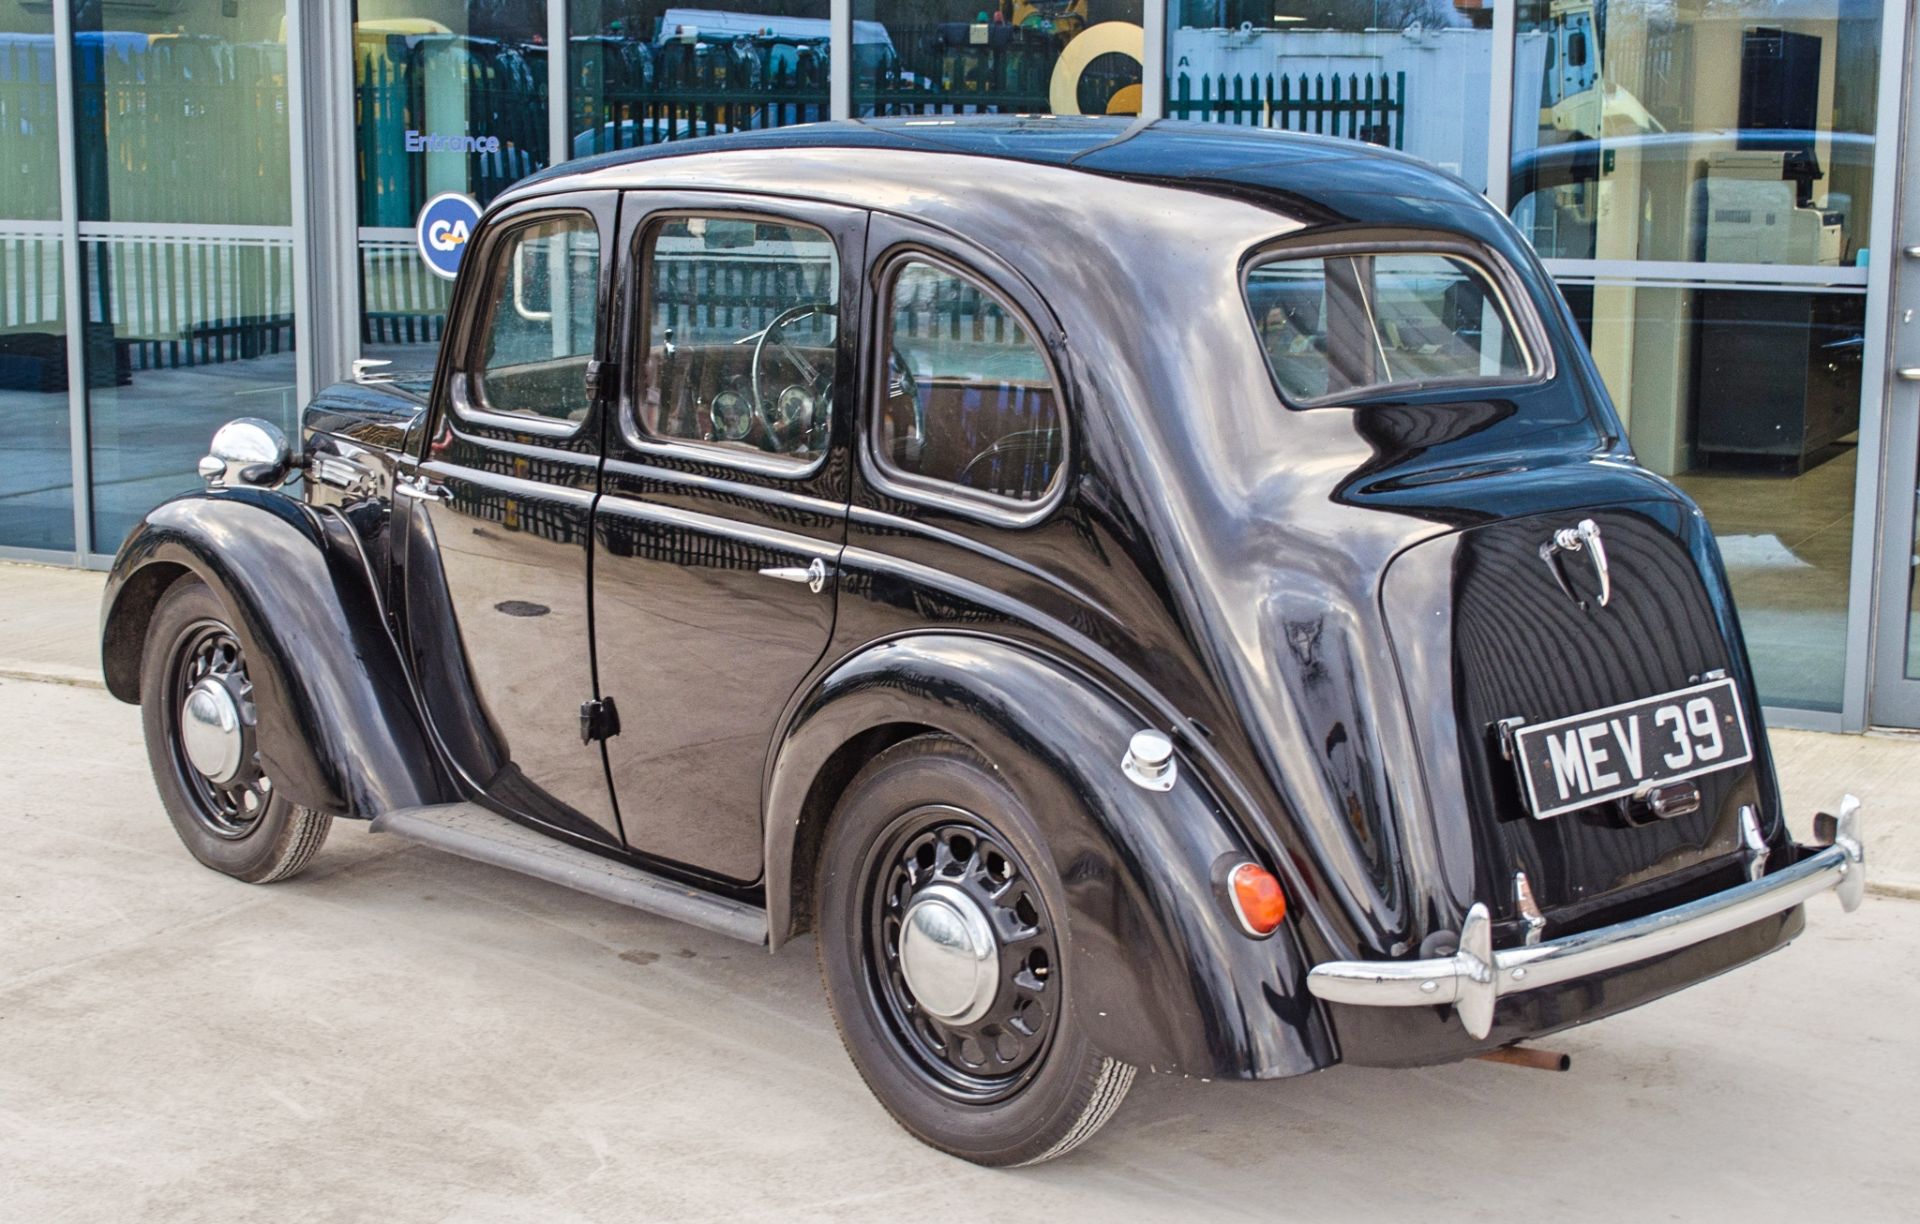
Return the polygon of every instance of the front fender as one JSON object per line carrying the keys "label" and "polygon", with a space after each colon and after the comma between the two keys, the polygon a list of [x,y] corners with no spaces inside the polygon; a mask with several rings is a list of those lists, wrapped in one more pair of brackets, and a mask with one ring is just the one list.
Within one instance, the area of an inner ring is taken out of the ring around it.
{"label": "front fender", "polygon": [[346,535],[353,529],[283,494],[255,489],[236,489],[182,496],[152,510],[121,547],[108,578],[102,610],[102,656],[108,690],[123,701],[137,702],[147,623],[161,593],[187,572],[207,583],[229,609],[259,701],[257,740],[263,765],[281,792],[296,803],[335,815],[368,818],[387,810],[453,799],[430,747],[360,554]]}
{"label": "front fender", "polygon": [[793,929],[796,874],[811,870],[796,848],[813,843],[803,825],[816,784],[839,749],[880,728],[930,727],[966,741],[1002,771],[1038,825],[1068,894],[1069,959],[1078,1001],[1096,1047],[1139,1066],[1203,1076],[1269,1078],[1313,1071],[1338,1060],[1329,1026],[1306,987],[1306,964],[1289,924],[1271,940],[1254,940],[1240,930],[1224,891],[1224,873],[1236,860],[1259,857],[1185,757],[1172,792],[1151,793],[1127,781],[1119,766],[1131,735],[1149,724],[1090,679],[1022,647],[983,637],[934,632],[873,646],[842,662],[798,702],[769,770],[766,897],[775,944]]}

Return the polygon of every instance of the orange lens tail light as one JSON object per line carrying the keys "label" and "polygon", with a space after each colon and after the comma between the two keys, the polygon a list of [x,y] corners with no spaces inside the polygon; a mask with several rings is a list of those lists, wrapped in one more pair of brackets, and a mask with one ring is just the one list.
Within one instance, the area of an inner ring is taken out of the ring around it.
{"label": "orange lens tail light", "polygon": [[1280,883],[1272,873],[1255,863],[1248,862],[1235,866],[1229,877],[1229,889],[1237,917],[1245,930],[1253,936],[1264,937],[1272,934],[1280,926],[1286,915],[1286,898]]}

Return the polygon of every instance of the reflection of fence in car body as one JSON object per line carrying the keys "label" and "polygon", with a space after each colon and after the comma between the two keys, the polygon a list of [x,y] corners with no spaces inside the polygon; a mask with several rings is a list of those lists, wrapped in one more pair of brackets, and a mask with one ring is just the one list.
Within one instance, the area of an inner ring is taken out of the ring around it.
{"label": "reflection of fence in car body", "polygon": [[[791,563],[788,555],[761,546],[677,525],[647,524],[608,515],[599,520],[608,537],[606,546],[617,555],[684,566],[732,570],[753,570]],[[504,528],[565,544],[584,543],[583,521],[577,508],[557,502],[528,499],[463,481],[462,492],[451,504],[456,511],[499,524]],[[527,480],[569,482],[579,473],[575,466],[518,458],[512,474]],[[763,503],[737,497],[736,503],[766,509]]]}
{"label": "reflection of fence in car body", "polygon": [[1344,137],[1398,149],[1403,146],[1406,84],[1405,71],[1380,75],[1271,74],[1238,75],[1202,74],[1196,94],[1192,75],[1180,72],[1167,104],[1167,115],[1177,119],[1198,119]]}

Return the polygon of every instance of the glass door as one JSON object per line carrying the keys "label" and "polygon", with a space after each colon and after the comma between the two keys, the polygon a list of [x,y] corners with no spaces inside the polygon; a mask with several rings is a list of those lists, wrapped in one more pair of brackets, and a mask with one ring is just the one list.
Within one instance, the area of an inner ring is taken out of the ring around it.
{"label": "glass door", "polygon": [[[1920,727],[1920,516],[1916,516],[1916,496],[1920,489],[1920,193],[1900,191],[1897,206],[1888,347],[1890,371],[1887,388],[1885,433],[1887,450],[1885,505],[1886,524],[1881,549],[1873,682],[1869,698],[1868,720],[1877,725]],[[1920,108],[1905,90],[1905,110],[1900,165],[1902,183],[1920,142]],[[1913,51],[1909,40],[1909,74]]]}

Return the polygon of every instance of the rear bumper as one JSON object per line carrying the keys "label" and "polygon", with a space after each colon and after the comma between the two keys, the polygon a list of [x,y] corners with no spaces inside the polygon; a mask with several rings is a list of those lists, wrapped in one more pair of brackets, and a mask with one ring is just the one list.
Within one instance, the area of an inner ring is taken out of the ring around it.
{"label": "rear bumper", "polygon": [[1676,953],[1790,910],[1820,892],[1835,890],[1846,912],[1858,907],[1864,891],[1864,851],[1859,832],[1859,801],[1849,794],[1832,820],[1831,844],[1809,852],[1789,866],[1751,882],[1658,913],[1542,943],[1494,951],[1491,946],[1491,915],[1483,904],[1475,903],[1463,924],[1458,949],[1452,956],[1408,961],[1338,961],[1319,964],[1307,975],[1310,993],[1327,1002],[1354,1006],[1411,1008],[1452,1005],[1466,1031],[1476,1039],[1488,1037],[1500,998],[1606,974]]}

